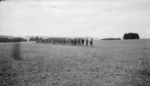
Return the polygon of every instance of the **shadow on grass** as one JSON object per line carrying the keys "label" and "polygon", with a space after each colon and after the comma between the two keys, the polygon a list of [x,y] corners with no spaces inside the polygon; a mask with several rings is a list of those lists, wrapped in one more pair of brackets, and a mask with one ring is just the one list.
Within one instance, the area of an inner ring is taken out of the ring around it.
{"label": "shadow on grass", "polygon": [[13,55],[13,59],[17,60],[21,60],[22,59],[21,56],[20,47],[20,43],[14,43],[13,48],[13,52],[12,50]]}

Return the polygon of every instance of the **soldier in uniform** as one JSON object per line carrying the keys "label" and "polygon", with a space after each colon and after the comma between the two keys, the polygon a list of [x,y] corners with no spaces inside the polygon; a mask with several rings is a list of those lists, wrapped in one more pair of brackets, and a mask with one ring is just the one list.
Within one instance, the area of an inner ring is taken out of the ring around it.
{"label": "soldier in uniform", "polygon": [[86,46],[88,46],[88,38],[86,38]]}
{"label": "soldier in uniform", "polygon": [[74,42],[75,47],[77,44],[77,39],[75,37]]}
{"label": "soldier in uniform", "polygon": [[90,46],[93,47],[93,39],[91,39],[90,42]]}
{"label": "soldier in uniform", "polygon": [[82,37],[81,42],[82,42],[82,46],[84,46],[84,39]]}

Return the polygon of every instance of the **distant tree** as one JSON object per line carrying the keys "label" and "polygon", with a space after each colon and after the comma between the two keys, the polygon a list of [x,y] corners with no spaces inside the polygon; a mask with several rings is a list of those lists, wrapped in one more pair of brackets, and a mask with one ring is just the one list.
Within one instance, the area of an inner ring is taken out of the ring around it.
{"label": "distant tree", "polygon": [[139,35],[137,34],[139,33],[125,33],[123,37],[123,39],[126,39],[124,40],[129,39],[140,39]]}
{"label": "distant tree", "polygon": [[34,38],[32,36],[29,40],[29,41],[33,41]]}
{"label": "distant tree", "polygon": [[35,37],[34,41],[38,41],[40,38],[39,37]]}
{"label": "distant tree", "polygon": [[31,41],[37,41],[41,39],[42,38],[40,38],[36,36],[37,37],[32,37],[28,40]]}

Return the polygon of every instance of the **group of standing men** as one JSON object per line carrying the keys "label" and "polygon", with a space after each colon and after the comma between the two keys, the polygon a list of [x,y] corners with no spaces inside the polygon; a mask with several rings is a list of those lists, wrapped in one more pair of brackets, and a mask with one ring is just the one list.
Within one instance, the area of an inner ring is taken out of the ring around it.
{"label": "group of standing men", "polygon": [[54,37],[52,38],[42,39],[36,40],[36,43],[47,43],[56,44],[67,45],[80,46],[89,46],[93,47],[93,39],[91,38],[92,39],[84,38],[61,38],[55,37],[57,38]]}

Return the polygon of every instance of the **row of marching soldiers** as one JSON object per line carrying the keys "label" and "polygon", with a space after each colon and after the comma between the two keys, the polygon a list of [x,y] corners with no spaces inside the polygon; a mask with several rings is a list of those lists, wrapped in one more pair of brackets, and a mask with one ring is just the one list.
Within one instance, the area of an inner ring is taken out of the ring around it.
{"label": "row of marching soldiers", "polygon": [[49,38],[45,39],[40,39],[35,42],[38,43],[45,43],[56,44],[67,45],[80,46],[89,46],[93,47],[93,39],[91,38],[92,39],[84,38]]}

